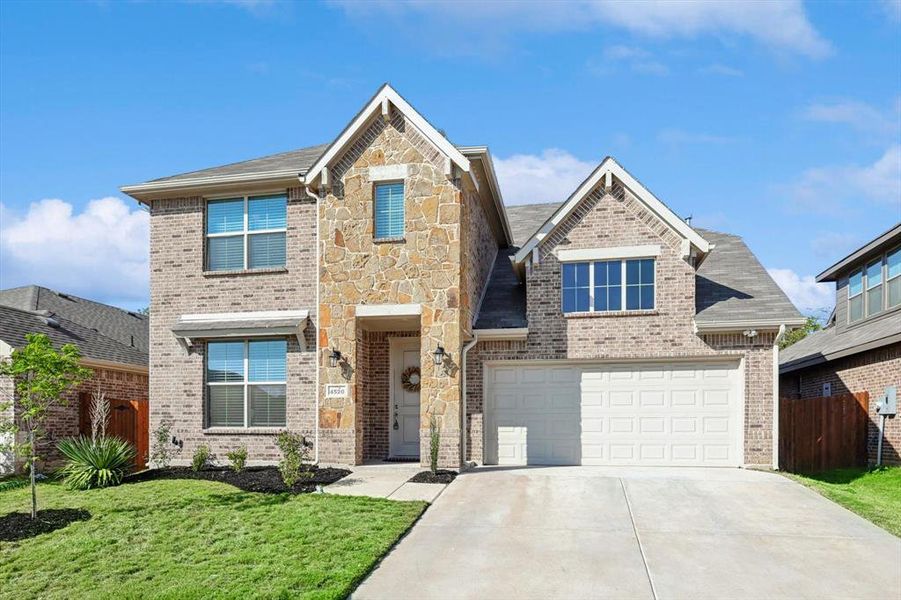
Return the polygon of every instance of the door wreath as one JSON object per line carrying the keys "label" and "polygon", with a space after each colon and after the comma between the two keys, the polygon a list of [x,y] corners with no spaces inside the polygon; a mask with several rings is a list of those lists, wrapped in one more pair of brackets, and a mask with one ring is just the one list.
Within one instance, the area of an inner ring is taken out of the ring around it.
{"label": "door wreath", "polygon": [[416,392],[420,391],[421,383],[421,377],[420,368],[415,366],[411,366],[405,369],[401,375],[401,382],[404,389],[410,392]]}

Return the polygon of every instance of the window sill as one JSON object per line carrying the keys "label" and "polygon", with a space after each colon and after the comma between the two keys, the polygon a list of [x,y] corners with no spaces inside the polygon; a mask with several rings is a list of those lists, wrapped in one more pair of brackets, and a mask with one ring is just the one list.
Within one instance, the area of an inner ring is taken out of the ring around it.
{"label": "window sill", "polygon": [[286,429],[284,427],[210,427],[202,430],[202,435],[276,435]]}
{"label": "window sill", "polygon": [[288,269],[285,267],[268,267],[264,268],[244,269],[212,271],[205,270],[201,273],[205,277],[224,277],[240,275],[272,274],[277,273],[287,273]]}
{"label": "window sill", "polygon": [[401,236],[399,237],[373,238],[373,244],[380,244],[401,243],[406,243],[405,237]]}
{"label": "window sill", "polygon": [[581,318],[607,318],[630,317],[654,316],[659,315],[658,309],[652,309],[648,310],[635,310],[619,311],[597,312],[577,312],[563,313],[564,318],[568,319],[572,318],[576,319]]}

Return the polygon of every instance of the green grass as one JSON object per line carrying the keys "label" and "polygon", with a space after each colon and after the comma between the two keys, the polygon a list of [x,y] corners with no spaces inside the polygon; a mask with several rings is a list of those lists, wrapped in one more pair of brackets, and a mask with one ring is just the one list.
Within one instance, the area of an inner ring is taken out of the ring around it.
{"label": "green grass", "polygon": [[[295,496],[247,493],[225,484],[195,480],[158,480],[82,492],[70,491],[58,483],[39,485],[39,508],[81,508],[91,512],[91,519],[17,543],[0,542],[0,598],[296,598],[342,598],[348,595],[425,509],[425,503],[313,494]],[[29,510],[29,488],[0,491],[0,515]]]}
{"label": "green grass", "polygon": [[790,475],[790,477],[817,491],[826,497],[865,518],[895,535],[901,537],[901,466],[870,471],[860,468],[839,469],[812,475]]}

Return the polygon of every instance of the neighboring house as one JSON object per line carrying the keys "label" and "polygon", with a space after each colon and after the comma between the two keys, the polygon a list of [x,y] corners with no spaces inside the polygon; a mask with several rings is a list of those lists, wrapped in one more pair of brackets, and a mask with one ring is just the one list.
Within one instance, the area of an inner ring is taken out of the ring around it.
{"label": "neighboring house", "polygon": [[[804,338],[781,352],[779,360],[781,396],[792,398],[806,398],[865,391],[869,393],[869,413],[871,418],[868,447],[870,460],[875,462],[879,436],[878,421],[875,406],[888,386],[894,386],[901,394],[901,222],[840,260],[817,276],[817,282],[836,282],[836,304],[825,328]],[[883,461],[901,465],[901,417],[886,418],[883,446]]]}
{"label": "neighboring house", "polygon": [[458,467],[465,462],[509,464],[774,465],[776,342],[781,332],[804,321],[739,237],[691,228],[610,157],[561,204],[505,207],[487,147],[454,145],[386,84],[331,143],[124,187],[124,191],[151,208],[151,427],[169,421],[184,449],[183,463],[199,444],[209,444],[217,456],[245,444],[254,463],[277,461],[274,434],[286,428],[308,435],[321,462],[350,463],[388,459],[428,461],[430,421],[438,425],[441,466]]}
{"label": "neighboring house", "polygon": [[[25,335],[31,333],[46,334],[57,348],[67,343],[75,344],[81,352],[83,365],[93,371],[92,377],[69,393],[67,406],[57,406],[52,409],[46,424],[48,436],[40,450],[48,466],[55,465],[60,457],[55,447],[59,439],[79,435],[81,397],[99,388],[109,399],[134,400],[148,400],[148,318],[143,315],[34,285],[0,291],[0,359],[7,358],[14,349],[23,347],[26,343]],[[12,399],[13,381],[8,378],[0,378],[0,403]],[[0,454],[0,474],[13,468],[13,456]],[[3,417],[10,418],[11,408]]]}

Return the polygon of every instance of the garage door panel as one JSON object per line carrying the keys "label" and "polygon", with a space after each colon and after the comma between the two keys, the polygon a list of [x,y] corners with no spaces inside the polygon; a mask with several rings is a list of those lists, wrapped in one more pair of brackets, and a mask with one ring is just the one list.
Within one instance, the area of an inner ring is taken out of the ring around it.
{"label": "garage door panel", "polygon": [[693,363],[646,363],[648,364],[584,366],[564,365],[492,366],[487,369],[486,458],[502,464],[547,464],[694,465],[735,466],[741,464],[741,401],[738,385],[740,380],[736,365]]}

